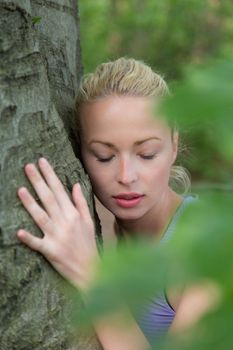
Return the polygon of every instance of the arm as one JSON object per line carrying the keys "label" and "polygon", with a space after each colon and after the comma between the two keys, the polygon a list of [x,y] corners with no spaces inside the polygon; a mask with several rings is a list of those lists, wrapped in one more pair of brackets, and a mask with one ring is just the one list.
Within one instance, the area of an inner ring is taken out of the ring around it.
{"label": "arm", "polygon": [[110,315],[105,316],[93,322],[96,333],[104,349],[105,350],[149,350],[150,348],[149,344],[144,336],[144,335],[129,312],[125,309]]}
{"label": "arm", "polygon": [[[19,188],[18,193],[19,197],[25,208],[45,235],[41,238],[35,237],[31,233],[21,229],[17,234],[19,239],[29,247],[43,254],[59,273],[77,287],[81,292],[85,293],[94,279],[95,271],[95,266],[98,262],[99,258],[95,240],[94,225],[85,199],[83,195],[79,184],[74,185],[72,193],[73,204],[65,191],[63,186],[50,165],[44,158],[41,158],[38,163],[40,171],[32,164],[26,165],[25,170],[27,176],[39,197],[44,209],[41,208],[26,188]],[[125,318],[127,312],[123,311],[118,314],[108,316],[93,322],[95,330],[105,350],[125,349],[130,350],[141,350],[148,349],[149,346],[144,336],[130,314],[127,314],[127,320],[131,319],[126,328],[122,328],[122,322]]]}
{"label": "arm", "polygon": [[203,283],[198,285],[194,285],[186,288],[183,292],[179,299],[180,299],[178,304],[175,318],[170,328],[170,333],[173,334],[178,333],[187,329],[191,327],[200,320],[202,316],[211,310],[216,307],[220,299],[220,292],[217,286],[212,283],[208,282],[209,283]]}

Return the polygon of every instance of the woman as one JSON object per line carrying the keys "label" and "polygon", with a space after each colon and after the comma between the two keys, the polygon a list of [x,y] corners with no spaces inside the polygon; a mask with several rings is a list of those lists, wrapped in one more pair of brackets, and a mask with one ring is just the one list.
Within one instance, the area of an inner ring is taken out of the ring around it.
{"label": "woman", "polygon": [[[193,200],[191,196],[180,196],[169,185],[177,178],[182,179],[186,188],[189,181],[184,169],[174,166],[178,150],[178,133],[174,126],[169,124],[159,113],[158,104],[161,98],[168,94],[168,89],[164,80],[143,63],[132,59],[121,58],[115,61],[100,65],[95,72],[87,77],[79,91],[76,103],[82,161],[91,181],[94,192],[102,204],[112,212],[116,220],[116,230],[124,237],[133,237],[143,235],[166,241],[172,233],[176,221],[186,205]],[[38,162],[39,171],[34,164],[26,164],[25,171],[43,205],[43,210],[35,201],[26,188],[20,188],[18,192],[19,197],[25,207],[44,234],[44,238],[39,238],[24,230],[18,230],[18,238],[31,248],[42,253],[59,272],[85,294],[94,279],[94,267],[98,259],[93,224],[86,201],[82,194],[79,183],[74,185],[72,193],[72,203],[52,168],[46,159],[42,158]],[[114,322],[118,315],[95,321],[95,330],[105,350],[123,349],[148,349],[148,342],[168,330],[173,321],[180,300],[166,291],[159,300],[154,300],[138,323],[131,317],[131,325],[125,331]]]}

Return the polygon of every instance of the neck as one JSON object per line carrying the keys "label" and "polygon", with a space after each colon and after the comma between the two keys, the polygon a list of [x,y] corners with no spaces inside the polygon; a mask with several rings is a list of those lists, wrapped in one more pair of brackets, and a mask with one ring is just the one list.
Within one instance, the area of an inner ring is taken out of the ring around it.
{"label": "neck", "polygon": [[123,232],[124,236],[129,238],[138,237],[155,237],[159,239],[163,235],[166,230],[169,223],[182,201],[182,197],[170,189],[160,200],[153,208],[142,217],[134,220],[123,220],[116,218],[116,221],[119,227]]}

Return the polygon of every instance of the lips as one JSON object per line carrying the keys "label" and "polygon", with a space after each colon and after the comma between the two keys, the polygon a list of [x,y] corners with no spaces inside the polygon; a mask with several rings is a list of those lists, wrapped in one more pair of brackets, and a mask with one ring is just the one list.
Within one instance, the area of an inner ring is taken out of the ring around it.
{"label": "lips", "polygon": [[121,194],[120,194],[116,196],[113,197],[115,198],[124,199],[128,200],[127,199],[129,200],[135,198],[141,197],[142,195],[138,193],[123,193]]}
{"label": "lips", "polygon": [[113,196],[114,199],[117,205],[124,208],[131,208],[137,206],[141,201],[144,196],[144,195],[137,193],[133,193],[121,193],[116,196]]}

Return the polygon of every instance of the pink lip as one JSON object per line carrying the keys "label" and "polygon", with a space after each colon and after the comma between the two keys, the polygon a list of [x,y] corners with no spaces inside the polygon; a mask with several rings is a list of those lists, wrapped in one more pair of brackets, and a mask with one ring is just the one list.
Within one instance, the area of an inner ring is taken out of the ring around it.
{"label": "pink lip", "polygon": [[133,193],[134,192],[130,193],[121,193],[116,196],[113,196],[113,197],[118,205],[124,208],[131,208],[137,206],[141,201],[144,196],[144,195],[137,193]]}

